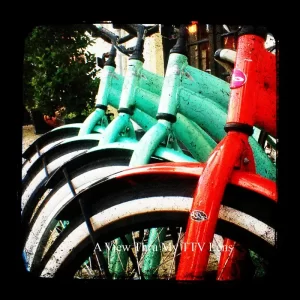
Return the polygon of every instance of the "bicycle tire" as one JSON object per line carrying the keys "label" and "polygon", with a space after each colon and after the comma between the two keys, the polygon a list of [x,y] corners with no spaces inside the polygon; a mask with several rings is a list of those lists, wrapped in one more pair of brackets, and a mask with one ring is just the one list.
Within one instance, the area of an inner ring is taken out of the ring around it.
{"label": "bicycle tire", "polygon": [[[196,178],[179,178],[171,175],[160,182],[156,181],[154,186],[151,182],[143,182],[143,176],[138,176],[132,184],[124,182],[121,192],[114,190],[114,180],[108,181],[101,184],[96,184],[78,194],[75,200],[80,198],[89,203],[90,211],[87,217],[91,217],[97,243],[109,242],[125,234],[129,231],[147,228],[174,226],[185,226],[191,204],[193,192],[197,182]],[[234,185],[229,184],[226,189],[222,203],[216,233],[241,243],[262,256],[271,259],[275,256],[275,221],[276,203],[264,196]],[[42,277],[56,277],[65,278],[72,277],[85,259],[94,249],[82,215],[77,217],[60,235],[52,245],[36,269],[35,274]],[[101,202],[96,200],[101,198]],[[98,194],[101,189],[102,193]]]}

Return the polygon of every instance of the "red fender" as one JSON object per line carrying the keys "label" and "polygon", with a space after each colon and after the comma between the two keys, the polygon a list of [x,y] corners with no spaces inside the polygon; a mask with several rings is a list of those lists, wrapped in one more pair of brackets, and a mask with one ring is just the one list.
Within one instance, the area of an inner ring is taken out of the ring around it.
{"label": "red fender", "polygon": [[[132,176],[140,175],[153,174],[167,176],[170,174],[177,174],[181,176],[188,176],[197,177],[201,176],[205,163],[169,162],[165,162],[167,163],[150,164],[143,166],[127,169],[111,176],[117,178],[124,179],[128,178],[129,181]],[[246,171],[234,170],[229,182],[234,185],[248,189],[264,196],[276,202],[277,202],[277,192],[276,183],[257,174],[251,173]]]}

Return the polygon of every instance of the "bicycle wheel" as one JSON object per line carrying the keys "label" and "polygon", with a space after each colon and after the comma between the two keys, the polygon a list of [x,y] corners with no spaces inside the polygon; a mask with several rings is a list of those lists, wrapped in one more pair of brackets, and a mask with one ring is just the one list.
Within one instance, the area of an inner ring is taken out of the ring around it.
{"label": "bicycle wheel", "polygon": [[[59,277],[63,278],[74,277],[82,267],[87,258],[92,256],[96,246],[104,248],[117,238],[121,238],[128,255],[127,264],[123,265],[125,277],[140,279],[146,277],[143,273],[143,262],[136,249],[134,240],[140,237],[131,233],[138,231],[143,236],[144,229],[167,227],[169,236],[173,230],[173,237],[166,240],[172,241],[177,236],[177,241],[173,241],[174,249],[172,259],[172,270],[168,266],[167,277],[165,271],[157,270],[157,279],[175,278],[177,264],[176,260],[185,246],[181,242],[192,201],[192,197],[198,178],[188,178],[172,176],[164,177],[153,185],[151,178],[146,183],[143,179],[143,175],[139,175],[133,182],[123,181],[121,191],[115,191],[115,180],[109,180],[100,184],[96,184],[78,194],[74,201],[81,199],[83,205],[88,205],[89,209],[86,213],[86,218],[90,219],[93,230],[93,239],[98,242],[93,244],[86,224],[82,215],[73,220],[61,233],[49,249],[35,270],[35,274],[42,277]],[[219,216],[216,233],[235,241],[250,249],[265,259],[272,259],[275,252],[275,233],[274,228],[276,205],[274,201],[252,191],[230,184],[226,188]],[[160,267],[164,266],[166,257],[162,252]],[[106,270],[112,270],[110,259],[107,259]],[[125,237],[132,236],[133,243]]]}
{"label": "bicycle wheel", "polygon": [[[28,253],[27,258],[30,267],[40,260],[43,254],[44,250],[43,246],[49,239],[51,233],[54,229],[59,219],[58,214],[62,215],[62,211],[67,210],[71,212],[72,216],[68,215],[68,220],[72,219],[77,214],[81,214],[77,207],[72,206],[71,202],[74,195],[91,185],[95,182],[115,172],[128,168],[133,150],[125,149],[103,149],[100,153],[95,151],[77,157],[75,163],[72,161],[63,166],[68,170],[67,178],[62,176],[53,184],[50,193],[44,197],[40,198],[41,194],[48,188],[44,185],[39,188],[39,192],[34,195],[27,204],[25,212],[22,216],[22,241],[25,251]],[[149,163],[154,163],[166,161],[158,157],[152,157]],[[62,216],[60,220],[65,220],[66,217]]]}

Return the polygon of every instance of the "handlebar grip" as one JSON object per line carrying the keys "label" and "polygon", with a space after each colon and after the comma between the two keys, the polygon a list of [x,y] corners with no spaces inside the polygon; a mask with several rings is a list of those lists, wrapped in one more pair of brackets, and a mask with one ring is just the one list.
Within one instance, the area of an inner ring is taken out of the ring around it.
{"label": "handlebar grip", "polygon": [[234,65],[236,58],[236,51],[234,50],[229,49],[225,49],[219,48],[221,49],[216,50],[214,54],[214,59],[218,60],[222,62]]}

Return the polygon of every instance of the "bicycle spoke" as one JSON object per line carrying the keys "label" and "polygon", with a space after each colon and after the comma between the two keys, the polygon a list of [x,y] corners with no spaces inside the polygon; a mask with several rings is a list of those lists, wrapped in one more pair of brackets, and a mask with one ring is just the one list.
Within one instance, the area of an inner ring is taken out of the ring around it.
{"label": "bicycle spoke", "polygon": [[[136,253],[138,255],[136,255],[137,271],[140,278],[141,280],[142,278],[142,276],[139,264],[138,253]],[[134,248],[136,252],[137,252],[136,243],[135,238],[133,233],[132,231],[132,236],[134,244]]]}
{"label": "bicycle spoke", "polygon": [[224,271],[228,263],[230,258],[231,258],[233,251],[234,248],[236,244],[236,242],[234,242],[233,247],[230,252],[230,253],[227,258],[225,263],[217,279],[221,278]]}
{"label": "bicycle spoke", "polygon": [[[138,273],[140,277],[140,279],[144,279],[142,274],[140,273],[139,268],[138,262],[136,257],[133,252],[131,248],[128,252],[129,256],[129,258],[130,258],[133,265],[133,269],[134,268],[137,273],[138,271]],[[123,236],[122,238],[121,236],[121,239],[124,245],[125,244],[129,244],[127,238]]]}
{"label": "bicycle spoke", "polygon": [[[177,252],[179,243],[182,239],[184,235],[181,236],[182,231],[182,227],[180,227],[180,230],[178,234],[178,238],[176,244],[174,253],[172,266],[171,266],[169,274],[169,279],[171,275],[171,271],[173,267],[174,263],[175,263],[175,270],[177,269],[179,261],[179,259],[176,260],[176,262],[175,262],[175,258],[179,257],[178,253]],[[177,262],[178,260],[178,264]]]}

